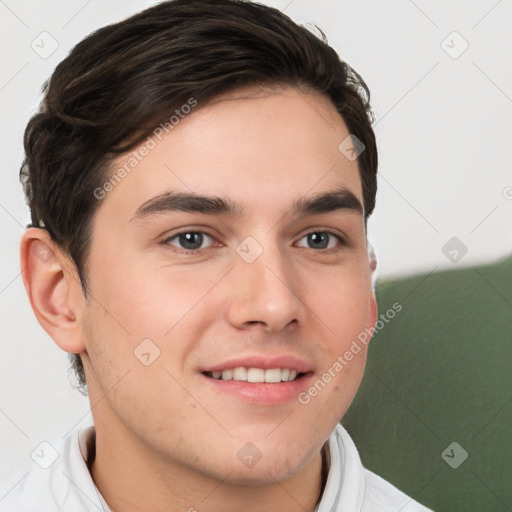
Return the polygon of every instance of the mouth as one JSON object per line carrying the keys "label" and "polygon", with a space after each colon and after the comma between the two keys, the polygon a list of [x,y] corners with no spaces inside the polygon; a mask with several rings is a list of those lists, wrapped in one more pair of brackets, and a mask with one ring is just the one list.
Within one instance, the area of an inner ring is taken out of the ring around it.
{"label": "mouth", "polygon": [[314,367],[305,360],[290,356],[268,357],[260,356],[242,357],[200,369],[200,374],[208,388],[215,394],[222,397],[230,396],[249,404],[256,405],[283,405],[294,401],[301,392],[310,384],[314,377]]}
{"label": "mouth", "polygon": [[253,383],[265,383],[276,384],[295,381],[300,379],[308,372],[300,372],[293,368],[275,368],[267,369],[255,367],[245,367],[242,366],[231,369],[201,372],[208,378],[224,381],[235,381]]}

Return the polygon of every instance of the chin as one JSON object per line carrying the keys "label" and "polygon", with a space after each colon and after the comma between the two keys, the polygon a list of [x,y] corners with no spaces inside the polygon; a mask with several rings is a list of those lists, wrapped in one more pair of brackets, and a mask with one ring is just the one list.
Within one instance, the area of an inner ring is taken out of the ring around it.
{"label": "chin", "polygon": [[234,485],[238,485],[250,487],[256,487],[268,485],[274,485],[278,482],[285,481],[299,472],[310,461],[292,461],[286,458],[283,460],[269,460],[265,461],[263,456],[252,468],[242,468],[238,466],[232,468],[232,471],[224,481],[226,483],[228,482]]}
{"label": "chin", "polygon": [[242,484],[250,486],[273,484],[287,480],[305,468],[320,452],[321,446],[302,445],[302,447],[297,443],[289,439],[278,439],[271,443],[262,441],[260,455],[255,451],[255,456],[259,456],[258,460],[254,459],[252,467],[244,467],[244,455],[251,452],[247,446],[238,451],[237,458],[242,459],[240,464],[236,464],[230,477]]}

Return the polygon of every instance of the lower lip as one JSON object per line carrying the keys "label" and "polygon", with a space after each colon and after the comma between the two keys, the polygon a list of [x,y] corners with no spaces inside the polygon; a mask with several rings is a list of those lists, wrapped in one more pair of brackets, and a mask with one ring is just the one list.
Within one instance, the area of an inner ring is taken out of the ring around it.
{"label": "lower lip", "polygon": [[247,402],[260,405],[281,405],[297,399],[298,395],[308,387],[313,377],[313,373],[307,373],[299,379],[290,382],[272,383],[250,383],[246,381],[225,380],[214,379],[201,374],[202,378],[217,391],[227,393],[238,397]]}

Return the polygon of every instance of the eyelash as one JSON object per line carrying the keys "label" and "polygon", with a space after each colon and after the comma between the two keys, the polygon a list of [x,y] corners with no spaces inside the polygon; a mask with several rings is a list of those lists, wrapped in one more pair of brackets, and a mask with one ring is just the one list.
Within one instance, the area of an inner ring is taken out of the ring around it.
{"label": "eyelash", "polygon": [[[170,247],[176,252],[184,254],[200,254],[208,248],[202,249],[189,249],[177,248],[169,243],[171,240],[175,239],[184,234],[203,234],[215,240],[215,238],[206,231],[196,230],[191,230],[189,229],[176,233],[169,237],[165,238],[162,242],[163,245]],[[299,240],[301,240],[311,234],[327,234],[336,239],[342,247],[346,244],[345,240],[338,234],[332,230],[323,228],[321,229],[317,228],[309,231],[303,235]],[[316,249],[308,248],[316,252],[324,252],[331,251],[335,248]]]}

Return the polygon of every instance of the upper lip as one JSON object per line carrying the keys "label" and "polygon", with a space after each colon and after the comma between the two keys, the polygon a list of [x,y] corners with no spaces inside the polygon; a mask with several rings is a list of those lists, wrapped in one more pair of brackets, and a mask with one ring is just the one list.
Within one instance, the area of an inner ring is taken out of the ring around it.
{"label": "upper lip", "polygon": [[293,369],[300,373],[305,373],[313,371],[312,365],[306,361],[297,357],[290,355],[274,356],[274,357],[258,355],[252,355],[230,359],[226,361],[203,367],[199,370],[202,372],[207,372],[220,371],[232,369],[239,367],[269,369]]}

